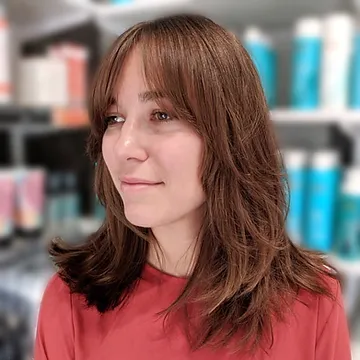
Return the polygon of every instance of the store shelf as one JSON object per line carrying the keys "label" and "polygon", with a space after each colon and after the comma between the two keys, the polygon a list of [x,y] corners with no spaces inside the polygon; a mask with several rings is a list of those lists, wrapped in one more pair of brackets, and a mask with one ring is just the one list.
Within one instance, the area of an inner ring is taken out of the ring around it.
{"label": "store shelf", "polygon": [[22,42],[31,41],[41,38],[45,36],[50,36],[66,30],[70,28],[78,26],[85,23],[91,19],[87,14],[81,13],[68,13],[65,15],[63,14],[46,19],[42,19],[33,24],[21,25],[16,28],[17,32],[17,36],[18,40]]}
{"label": "store shelf", "polygon": [[276,109],[271,112],[271,117],[274,122],[284,124],[304,124],[308,125],[315,124],[337,124],[341,126],[355,126],[360,125],[360,111],[350,110],[339,111],[323,110],[305,111],[286,109]]}
{"label": "store shelf", "polygon": [[98,17],[112,17],[123,18],[127,21],[132,18],[135,19],[145,18],[152,14],[162,15],[167,13],[171,13],[187,9],[186,6],[192,6],[194,2],[193,0],[165,0],[141,1],[120,5],[95,2],[90,0],[66,0],[72,5],[80,9],[82,9]]}
{"label": "store shelf", "polygon": [[119,5],[89,0],[12,0],[8,2],[10,19],[20,40],[26,41],[60,31],[87,21],[91,18],[95,18],[99,24],[113,32],[120,33],[127,27],[137,22],[151,19],[168,14],[183,12],[196,12],[210,17],[223,25],[236,29],[252,24],[258,24],[265,27],[272,27],[291,26],[297,18],[310,14],[315,15],[322,15],[332,9],[336,9],[338,5],[338,0],[320,0],[316,1],[310,0],[295,1],[281,0],[254,0],[250,1],[228,0],[219,1],[215,0],[135,0],[130,4]]}
{"label": "store shelf", "polygon": [[336,6],[337,0],[321,0],[317,1],[309,0],[304,0],[299,2],[284,0],[254,0],[250,1],[228,0],[221,1],[215,0],[136,0],[133,3],[121,5],[108,4],[104,3],[100,4],[90,0],[65,0],[70,5],[77,9],[81,9],[94,16],[106,27],[112,27],[115,32],[120,32],[125,27],[140,21],[150,20],[159,16],[173,13],[184,12],[196,12],[211,17],[216,21],[226,26],[237,28],[250,24],[260,24],[263,26],[274,26],[291,25],[298,17],[310,14],[321,14]]}
{"label": "store shelf", "polygon": [[67,4],[64,0],[12,0],[8,2],[8,10],[10,21],[12,26],[12,30],[17,39],[22,42],[29,41],[56,33],[78,25],[90,20],[89,14],[83,11],[75,9]]}
{"label": "store shelf", "polygon": [[85,131],[89,130],[89,126],[58,126],[51,124],[36,124],[28,123],[11,125],[11,124],[0,124],[0,130],[4,130],[14,132],[20,132],[26,136],[45,135],[69,131]]}

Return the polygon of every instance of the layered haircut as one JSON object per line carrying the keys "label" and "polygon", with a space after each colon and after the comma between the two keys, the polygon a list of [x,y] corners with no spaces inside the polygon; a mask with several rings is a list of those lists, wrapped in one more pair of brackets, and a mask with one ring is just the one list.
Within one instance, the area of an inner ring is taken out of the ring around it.
{"label": "layered haircut", "polygon": [[101,313],[122,305],[129,299],[141,276],[151,242],[150,229],[135,227],[125,219],[123,202],[113,183],[102,155],[102,138],[106,128],[105,120],[124,62],[135,48],[142,56],[146,83],[150,89],[170,101],[178,118],[190,123],[203,140],[204,146],[201,168],[201,179],[206,198],[204,219],[198,239],[198,253],[191,276],[179,297],[163,314],[170,315],[192,303],[198,304],[197,326],[188,339],[195,350],[206,345],[224,346],[235,338],[236,349],[259,348],[264,338],[271,339],[273,321],[283,321],[292,303],[301,289],[316,294],[332,297],[324,279],[328,276],[336,277],[321,255],[298,247],[292,243],[286,232],[287,190],[282,161],[259,77],[249,55],[236,37],[209,19],[198,15],[176,15],[134,25],[118,38],[101,64],[95,79],[90,100],[91,133],[87,149],[91,158],[96,163],[95,186],[97,195],[106,209],[106,219],[98,231],[90,236],[84,244],[75,247],[58,240],[52,242],[50,251],[61,277],[69,286],[72,292],[84,295],[88,305],[93,306]]}

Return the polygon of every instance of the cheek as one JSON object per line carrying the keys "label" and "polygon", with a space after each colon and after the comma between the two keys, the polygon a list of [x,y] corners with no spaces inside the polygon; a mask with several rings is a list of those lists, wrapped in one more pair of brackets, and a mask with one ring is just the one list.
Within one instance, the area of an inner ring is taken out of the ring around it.
{"label": "cheek", "polygon": [[200,166],[202,161],[203,151],[203,141],[195,135],[185,137],[184,139],[176,139],[165,145],[163,150],[158,152],[160,161],[166,171],[166,174],[169,181],[178,185],[185,186],[197,187],[201,186],[200,181]]}
{"label": "cheek", "polygon": [[110,172],[111,172],[112,167],[111,165],[112,163],[113,151],[112,152],[113,147],[111,139],[112,138],[105,133],[102,140],[102,152],[105,163],[107,166]]}

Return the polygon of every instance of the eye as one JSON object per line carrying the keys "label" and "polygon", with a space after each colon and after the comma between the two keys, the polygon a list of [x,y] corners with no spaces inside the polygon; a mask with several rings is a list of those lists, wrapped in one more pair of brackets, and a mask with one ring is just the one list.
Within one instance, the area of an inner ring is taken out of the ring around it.
{"label": "eye", "polygon": [[172,120],[172,118],[168,113],[161,111],[154,111],[152,114],[152,115],[155,119],[156,120],[162,122],[166,122]]}
{"label": "eye", "polygon": [[112,115],[105,117],[105,124],[108,126],[114,125],[120,123],[122,123],[126,120],[121,116],[115,115]]}

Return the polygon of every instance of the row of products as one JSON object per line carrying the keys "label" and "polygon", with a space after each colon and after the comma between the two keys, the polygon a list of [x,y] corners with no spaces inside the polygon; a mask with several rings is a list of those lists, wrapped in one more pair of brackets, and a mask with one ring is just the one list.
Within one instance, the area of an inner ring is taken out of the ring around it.
{"label": "row of products", "polygon": [[87,91],[88,52],[87,48],[83,46],[71,43],[61,43],[49,47],[47,53],[42,56],[23,58],[20,60],[19,71],[19,93],[18,104],[26,106],[37,106],[83,108],[86,106]]}
{"label": "row of products", "polygon": [[[45,169],[37,168],[16,168],[14,169],[0,169],[0,245],[10,244],[12,239],[17,235],[24,237],[36,237],[41,233],[45,231],[51,235],[58,236],[64,236],[75,233],[81,213],[80,202],[80,197],[78,189],[78,181],[76,175],[72,172],[66,172],[46,173]],[[100,221],[104,218],[102,207],[95,202],[94,214]]]}
{"label": "row of products", "polygon": [[80,199],[78,191],[77,176],[72,172],[56,172],[48,174],[47,183],[46,215],[47,229],[50,234],[54,236],[58,236],[75,233],[78,225],[78,221],[81,212],[80,207]]}
{"label": "row of products", "polygon": [[343,169],[341,165],[339,153],[334,150],[323,150],[310,153],[304,150],[286,149],[282,151],[289,187],[289,211],[287,219],[287,226],[289,234],[293,241],[308,248],[326,253],[333,252],[340,257],[348,259],[360,259],[360,167],[355,166]]}
{"label": "row of products", "polygon": [[15,232],[19,233],[24,236],[29,235],[33,236],[40,232],[43,224],[44,196],[44,188],[46,175],[44,170],[40,168],[21,168],[17,169],[1,169],[0,172],[0,242],[2,245],[10,242]]}
{"label": "row of products", "polygon": [[[76,176],[73,172],[55,172],[48,175],[47,185],[46,218],[47,231],[54,236],[62,236],[66,238],[80,236],[79,224],[78,221],[81,215],[80,198],[78,188],[78,182]],[[105,209],[101,204],[95,195],[92,201],[92,212],[90,217],[98,224],[104,221],[105,215]]]}
{"label": "row of products", "polygon": [[[295,25],[292,52],[292,70],[290,86],[291,102],[291,108],[306,110],[320,108],[340,110],[348,108],[360,109],[360,29],[356,28],[354,16],[344,13],[334,13],[322,18],[312,17],[300,19]],[[244,44],[251,56],[258,70],[270,108],[276,106],[277,53],[271,38],[259,28],[252,27],[245,30]]]}
{"label": "row of products", "polygon": [[[42,107],[66,109],[74,109],[76,115],[71,117],[79,118],[79,110],[83,110],[86,108],[88,85],[88,75],[89,49],[85,46],[71,42],[59,43],[49,46],[45,54],[37,56],[25,57],[21,59],[17,62],[16,69],[12,68],[11,49],[12,44],[11,37],[11,28],[4,5],[0,3],[0,105],[8,105],[15,104],[28,107]],[[84,119],[84,111],[80,116]],[[16,72],[17,77],[11,76]],[[16,86],[16,92],[13,90]]]}

